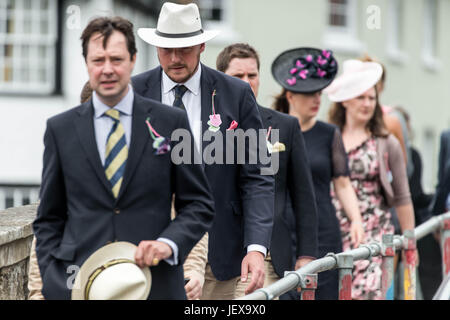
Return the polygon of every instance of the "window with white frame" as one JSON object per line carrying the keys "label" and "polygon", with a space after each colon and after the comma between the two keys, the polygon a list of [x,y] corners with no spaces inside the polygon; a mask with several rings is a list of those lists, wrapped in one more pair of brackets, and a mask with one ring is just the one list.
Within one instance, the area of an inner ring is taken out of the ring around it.
{"label": "window with white frame", "polygon": [[39,197],[39,186],[16,186],[0,185],[0,210],[6,209],[12,207],[17,207],[37,202]]}
{"label": "window with white frame", "polygon": [[357,38],[356,20],[357,16],[357,4],[356,0],[328,0],[327,25],[326,31],[323,40],[324,46],[337,51],[358,54],[362,52],[363,48],[362,43]]}
{"label": "window with white frame", "polygon": [[239,35],[233,30],[231,16],[233,1],[227,0],[178,0],[178,3],[189,3],[193,2],[197,4],[199,8],[203,28],[213,30],[221,30],[220,35],[211,41],[214,42],[219,41],[230,42],[239,41]]}
{"label": "window with white frame", "polygon": [[25,93],[48,94],[53,93],[55,86],[55,81],[57,30],[57,0],[0,0],[0,92],[7,93]]}
{"label": "window with white frame", "polygon": [[[120,2],[114,2],[114,13],[123,17],[133,22],[135,32],[142,27],[147,27],[150,23],[149,19],[154,19],[141,10],[135,8],[126,3]],[[149,70],[153,66],[159,63],[156,57],[156,51],[154,46],[150,46],[146,43],[137,39],[136,44],[137,51],[138,51],[136,64],[133,70],[133,74],[138,74],[145,71]]]}
{"label": "window with white frame", "polygon": [[422,57],[425,64],[428,68],[433,69],[437,69],[437,53],[438,15],[438,0],[424,0],[424,25],[423,44]]}
{"label": "window with white frame", "polygon": [[403,15],[404,9],[404,0],[389,0],[388,3],[388,28],[389,32],[387,32],[387,54],[389,58],[395,62],[399,63],[404,62],[406,56],[403,50],[403,31],[404,19]]}
{"label": "window with white frame", "polygon": [[328,15],[329,20],[328,22],[330,27],[343,29],[345,31],[349,24],[349,14],[351,14],[349,11],[349,5],[348,0],[330,0],[329,3],[329,17]]}
{"label": "window with white frame", "polygon": [[199,7],[200,13],[202,20],[204,20],[212,22],[222,22],[224,19],[224,1],[222,0],[198,0],[196,1]]}
{"label": "window with white frame", "polygon": [[199,9],[202,22],[204,21],[209,23],[212,22],[221,22],[224,20],[225,4],[225,0],[177,0],[176,2],[180,4],[186,4],[193,3],[197,4]]}

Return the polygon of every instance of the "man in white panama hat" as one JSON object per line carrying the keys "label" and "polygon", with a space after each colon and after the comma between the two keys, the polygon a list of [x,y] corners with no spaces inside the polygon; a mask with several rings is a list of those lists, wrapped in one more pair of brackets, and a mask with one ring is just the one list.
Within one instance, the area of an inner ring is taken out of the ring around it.
{"label": "man in white panama hat", "polygon": [[[133,77],[132,81],[134,89],[143,96],[186,110],[197,148],[202,152],[207,144],[202,142],[203,133],[212,129],[221,132],[225,143],[226,130],[235,128],[244,130],[253,129],[257,131],[263,128],[262,122],[253,92],[247,83],[214,70],[200,63],[200,55],[205,49],[205,42],[215,37],[219,32],[203,30],[198,8],[195,4],[181,5],[166,2],[162,7],[156,28],[140,28],[137,33],[142,40],[156,47],[160,65],[156,68]],[[235,288],[239,281],[248,283],[245,293],[249,293],[264,285],[264,259],[270,244],[274,207],[274,175],[261,175],[262,166],[259,162],[255,164],[219,164],[205,165],[205,171],[213,191],[216,213],[215,219],[209,231],[208,256],[205,275],[202,299],[235,299]],[[211,119],[218,120],[214,128],[208,127]],[[190,286],[189,282],[186,287],[189,296]],[[246,146],[245,155],[249,152],[250,147]]]}

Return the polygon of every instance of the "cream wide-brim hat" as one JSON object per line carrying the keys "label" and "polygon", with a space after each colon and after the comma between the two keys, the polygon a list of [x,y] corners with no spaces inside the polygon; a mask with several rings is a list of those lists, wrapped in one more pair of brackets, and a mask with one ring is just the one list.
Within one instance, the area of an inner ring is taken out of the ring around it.
{"label": "cream wide-brim hat", "polygon": [[94,252],[83,264],[77,274],[72,291],[72,300],[144,300],[148,297],[151,287],[151,275],[149,267],[141,268],[136,265],[134,257],[137,246],[128,242],[114,242],[103,247]]}
{"label": "cream wide-brim hat", "polygon": [[199,10],[196,4],[192,3],[187,5],[183,5],[167,2],[163,4],[157,23],[157,28],[139,28],[137,32],[138,36],[144,41],[157,47],[166,48],[180,48],[198,45],[210,40],[218,35],[221,32],[217,30],[203,31]]}
{"label": "cream wide-brim hat", "polygon": [[373,62],[363,62],[359,60],[351,59],[343,62],[343,73],[332,82],[323,92],[327,94],[330,101],[337,102],[346,101],[357,97],[376,85],[381,78],[383,71],[382,67],[379,63]]}

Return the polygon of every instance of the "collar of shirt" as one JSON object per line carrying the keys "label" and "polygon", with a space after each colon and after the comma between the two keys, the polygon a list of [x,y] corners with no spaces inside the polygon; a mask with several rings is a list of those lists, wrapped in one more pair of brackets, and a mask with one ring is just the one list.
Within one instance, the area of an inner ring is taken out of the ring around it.
{"label": "collar of shirt", "polygon": [[[130,116],[132,115],[133,104],[134,100],[134,92],[132,87],[129,83],[128,88],[128,92],[124,98],[116,105],[113,108],[117,110],[122,114]],[[99,118],[103,116],[106,111],[110,109],[110,107],[102,102],[97,95],[94,90],[92,96],[92,101],[94,109],[95,114],[95,118]]]}
{"label": "collar of shirt", "polygon": [[[196,96],[198,95],[200,90],[201,70],[201,63],[199,63],[197,70],[191,78],[189,80],[182,84],[184,84],[190,92]],[[175,86],[179,85],[179,83],[177,83],[170,79],[167,74],[163,71],[162,74],[162,80],[163,92],[164,94],[168,94]]]}

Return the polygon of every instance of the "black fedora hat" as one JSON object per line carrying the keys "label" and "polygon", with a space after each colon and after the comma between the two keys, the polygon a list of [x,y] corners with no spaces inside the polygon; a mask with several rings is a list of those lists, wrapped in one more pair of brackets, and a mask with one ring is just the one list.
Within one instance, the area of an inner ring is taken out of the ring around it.
{"label": "black fedora hat", "polygon": [[321,50],[316,48],[304,47],[283,51],[272,63],[272,74],[276,81],[285,89],[293,92],[302,93],[311,93],[319,91],[326,87],[332,82],[338,71],[338,64],[330,50]]}

